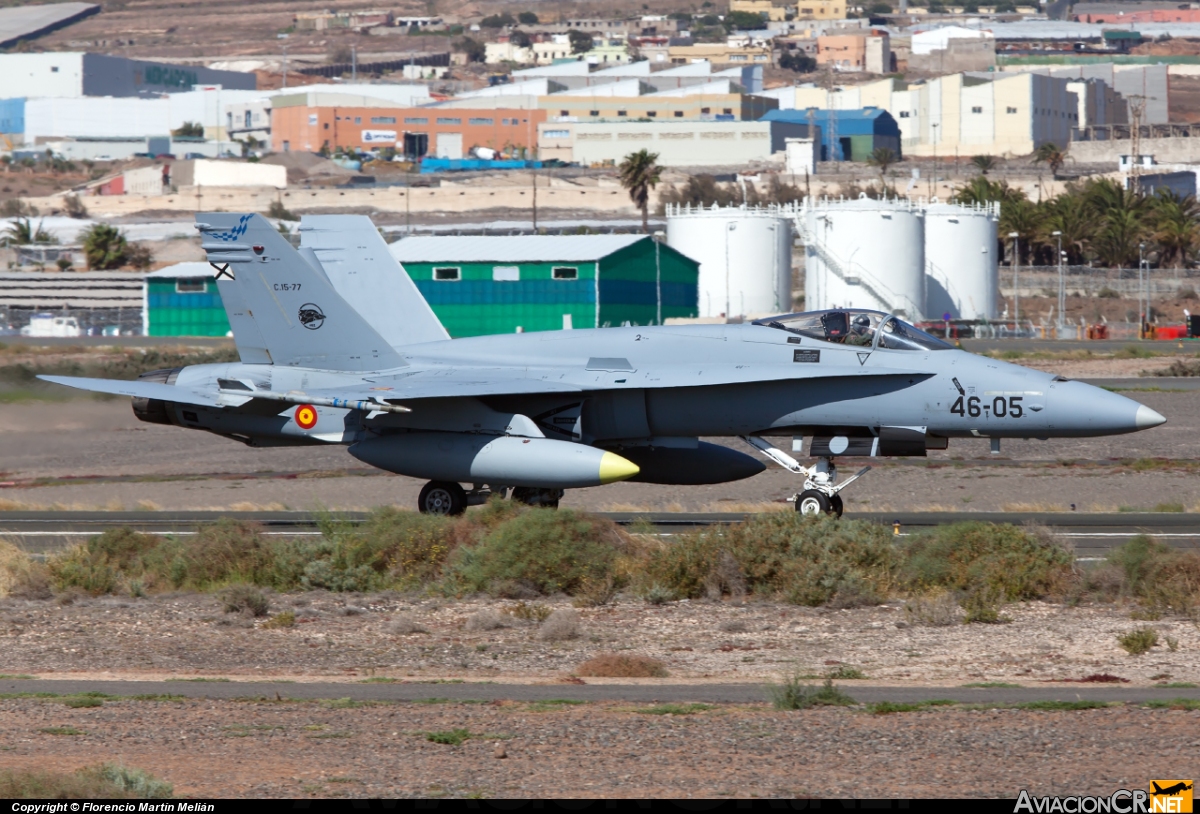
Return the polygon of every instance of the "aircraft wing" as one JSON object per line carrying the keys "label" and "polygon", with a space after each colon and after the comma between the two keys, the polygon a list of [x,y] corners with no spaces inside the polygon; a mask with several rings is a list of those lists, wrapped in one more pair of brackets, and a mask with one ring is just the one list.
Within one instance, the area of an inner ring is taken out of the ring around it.
{"label": "aircraft wing", "polygon": [[223,407],[236,406],[238,402],[211,391],[203,391],[190,388],[153,382],[104,379],[98,378],[39,375],[38,378],[45,381],[87,391],[141,398],[153,399],[204,406]]}
{"label": "aircraft wing", "polygon": [[577,393],[585,389],[577,383],[566,380],[562,371],[535,371],[519,368],[439,367],[370,378],[369,397],[390,401],[439,398],[566,393]]}

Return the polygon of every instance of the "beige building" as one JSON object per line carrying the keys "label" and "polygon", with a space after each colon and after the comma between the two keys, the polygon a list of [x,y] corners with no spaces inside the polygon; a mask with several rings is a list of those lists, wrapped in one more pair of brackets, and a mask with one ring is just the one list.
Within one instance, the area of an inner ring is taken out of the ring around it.
{"label": "beige building", "polygon": [[769,65],[773,62],[771,48],[766,46],[733,46],[717,43],[704,43],[687,46],[670,46],[667,51],[670,62],[674,64],[683,64],[699,61],[707,61],[715,65],[729,66],[760,65]]}
{"label": "beige building", "polygon": [[796,6],[796,20],[834,20],[847,19],[847,7],[846,0],[799,0]]}
{"label": "beige building", "polygon": [[887,32],[870,29],[865,30],[823,35],[818,37],[816,59],[819,65],[831,65],[836,71],[878,73],[891,73],[891,62],[890,39]]}
{"label": "beige building", "polygon": [[727,166],[765,160],[771,156],[771,122],[546,122],[538,126],[539,155],[543,160],[558,159],[568,163],[577,162],[585,166],[617,164],[631,153],[644,149],[659,155],[658,162],[661,166]]}
{"label": "beige building", "polygon": [[676,121],[729,120],[756,121],[779,105],[775,99],[742,93],[728,80],[678,90],[632,96],[586,95],[578,92],[571,94],[558,94],[542,97],[539,106],[546,111],[548,120],[571,121],[638,120]]}
{"label": "beige building", "polygon": [[780,108],[859,109],[874,106],[888,111],[900,126],[902,154],[920,156],[1029,155],[1044,143],[1069,144],[1073,128],[1080,126],[1078,96],[1069,89],[1070,80],[1034,74],[955,74],[912,85],[893,78],[831,92],[819,87],[795,87],[794,98],[780,98]]}
{"label": "beige building", "polygon": [[776,6],[769,0],[730,0],[729,12],[743,12],[763,15],[768,21],[784,21],[787,16],[787,8],[782,6]]}

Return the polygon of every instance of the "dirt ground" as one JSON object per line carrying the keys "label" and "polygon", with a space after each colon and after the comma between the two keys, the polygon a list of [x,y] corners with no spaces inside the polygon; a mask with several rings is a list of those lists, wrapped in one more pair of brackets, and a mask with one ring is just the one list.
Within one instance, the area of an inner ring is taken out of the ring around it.
{"label": "dirt ground", "polygon": [[[1032,601],[1005,608],[1009,624],[923,626],[906,611],[903,602],[852,610],[813,609],[767,601],[679,601],[656,606],[631,597],[605,607],[580,609],[579,636],[563,641],[541,641],[537,623],[514,617],[515,601],[482,599],[451,600],[414,595],[313,592],[271,596],[272,613],[291,609],[298,619],[293,629],[263,629],[263,621],[225,612],[216,594],[83,598],[65,606],[58,600],[0,600],[0,640],[5,644],[1,672],[53,678],[157,679],[186,677],[354,681],[370,678],[441,679],[528,683],[563,679],[583,662],[603,652],[630,652],[660,659],[671,674],[663,683],[769,681],[794,672],[820,677],[836,664],[861,669],[870,683],[909,686],[956,686],[967,682],[1000,681],[1031,684],[1109,673],[1144,687],[1163,680],[1200,682],[1200,628],[1186,620],[1167,618],[1151,623],[1131,621],[1129,608],[1108,605],[1072,607]],[[1117,635],[1148,624],[1158,631],[1161,644],[1143,656],[1131,656],[1118,646]],[[467,619],[486,608],[499,612],[506,626],[481,633],[466,630]],[[549,609],[571,607],[566,598],[531,602]],[[405,621],[428,632],[398,633]]]}
{"label": "dirt ground", "polygon": [[[0,405],[0,509],[44,508],[109,509],[363,509],[381,505],[414,506],[422,481],[379,472],[353,459],[343,447],[255,449],[209,434],[136,421],[126,400],[78,400],[59,402],[31,402]],[[1200,400],[1194,392],[1134,392],[1126,394],[1166,415],[1169,423],[1145,432],[1108,438],[1004,441],[998,461],[989,454],[986,440],[955,440],[947,451],[932,452],[927,460],[871,462],[875,469],[846,491],[848,510],[1045,510],[1114,511],[1121,506],[1151,508],[1161,503],[1178,503],[1190,510],[1200,510],[1200,480],[1194,476],[1195,459],[1200,458]],[[734,511],[746,508],[788,507],[784,499],[799,489],[796,477],[774,465],[759,476],[733,483],[694,487],[623,483],[568,491],[563,505],[593,510]],[[1146,458],[1172,459],[1130,467],[1115,461]],[[845,461],[842,469],[850,473],[869,462]],[[738,441],[716,439],[740,449]]]}
{"label": "dirt ground", "polygon": [[[1016,797],[1022,788],[1033,794],[1110,795],[1117,789],[1147,788],[1150,777],[1191,777],[1199,713],[1126,707],[1070,712],[944,709],[885,716],[835,709],[780,713],[761,707],[720,707],[687,715],[656,715],[623,705],[403,704],[345,709],[326,704],[120,701],[82,710],[34,700],[0,701],[0,747],[6,767],[69,771],[107,759],[147,770],[174,784],[175,794],[205,797],[835,797],[839,798]],[[458,746],[430,742],[426,733],[465,729],[472,737]],[[68,726],[79,735],[49,735]]]}

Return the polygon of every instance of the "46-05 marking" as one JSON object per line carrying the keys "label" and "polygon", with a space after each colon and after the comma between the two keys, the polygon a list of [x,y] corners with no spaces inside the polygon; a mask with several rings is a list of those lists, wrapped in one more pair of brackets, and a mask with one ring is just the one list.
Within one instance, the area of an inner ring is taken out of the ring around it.
{"label": "46-05 marking", "polygon": [[1024,409],[1022,405],[1022,396],[997,396],[987,402],[977,396],[964,397],[960,395],[950,408],[951,413],[961,416],[978,417],[982,414],[989,414],[997,418],[1021,418],[1024,414]]}

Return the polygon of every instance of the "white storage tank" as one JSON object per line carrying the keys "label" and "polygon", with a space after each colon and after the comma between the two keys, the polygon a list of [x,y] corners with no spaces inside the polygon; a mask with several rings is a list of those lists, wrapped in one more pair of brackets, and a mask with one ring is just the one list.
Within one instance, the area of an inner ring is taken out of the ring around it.
{"label": "white storage tank", "polygon": [[998,295],[998,232],[999,206],[996,202],[980,205],[961,205],[933,202],[927,207],[925,220],[926,316],[930,319],[939,319],[948,313],[952,319],[983,320],[996,318]]}
{"label": "white storage tank", "polygon": [[924,214],[920,206],[907,200],[873,200],[863,196],[858,199],[825,199],[814,202],[806,201],[797,211],[806,250],[806,293],[805,310],[820,310],[838,307],[868,308],[896,314],[910,321],[922,320],[925,316],[924,253]]}
{"label": "white storage tank", "polygon": [[791,278],[792,224],[790,219],[774,207],[710,208],[667,205],[667,244],[699,262],[698,297],[699,316],[704,317],[739,316],[756,317],[791,312]]}

